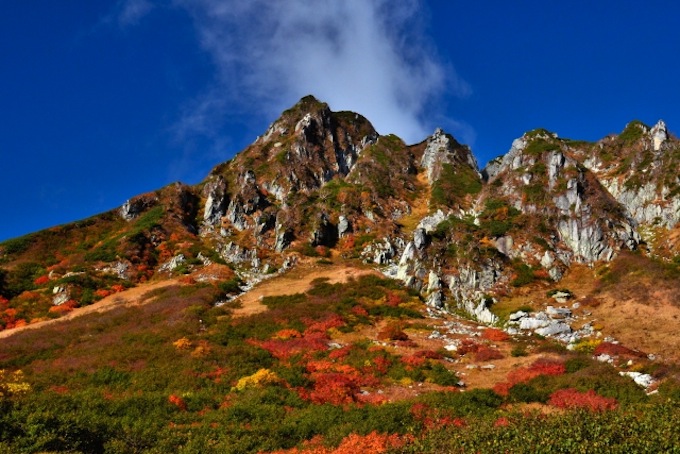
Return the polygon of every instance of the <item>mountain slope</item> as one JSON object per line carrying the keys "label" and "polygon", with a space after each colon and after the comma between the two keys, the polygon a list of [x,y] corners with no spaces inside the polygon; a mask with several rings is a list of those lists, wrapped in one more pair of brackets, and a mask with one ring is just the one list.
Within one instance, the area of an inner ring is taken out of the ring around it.
{"label": "mountain slope", "polygon": [[261,137],[231,160],[218,165],[195,187],[177,183],[130,199],[120,208],[80,221],[0,243],[0,452],[385,452],[389,447],[414,452],[458,451],[462,442],[476,452],[522,451],[515,433],[556,449],[568,438],[589,440],[575,448],[593,449],[591,428],[623,452],[631,451],[629,427],[648,427],[650,452],[676,447],[680,373],[676,331],[680,330],[676,141],[661,124],[651,129],[633,122],[622,133],[593,144],[564,139],[544,130],[532,130],[513,142],[510,151],[480,170],[470,149],[440,129],[418,144],[408,145],[395,135],[380,136],[365,117],[349,112],[334,112],[313,97],[306,97],[276,120]]}

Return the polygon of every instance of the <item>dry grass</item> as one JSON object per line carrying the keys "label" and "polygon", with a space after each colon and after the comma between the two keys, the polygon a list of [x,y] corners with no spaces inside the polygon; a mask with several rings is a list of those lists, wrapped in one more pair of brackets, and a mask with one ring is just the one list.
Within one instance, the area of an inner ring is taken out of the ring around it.
{"label": "dry grass", "polygon": [[372,269],[343,264],[331,265],[320,265],[311,260],[306,260],[298,265],[295,269],[285,274],[264,281],[236,300],[241,306],[233,311],[233,317],[242,317],[263,312],[268,309],[260,301],[265,297],[304,293],[312,287],[312,282],[317,279],[327,279],[330,284],[344,283],[351,279],[367,274],[382,276],[379,272]]}

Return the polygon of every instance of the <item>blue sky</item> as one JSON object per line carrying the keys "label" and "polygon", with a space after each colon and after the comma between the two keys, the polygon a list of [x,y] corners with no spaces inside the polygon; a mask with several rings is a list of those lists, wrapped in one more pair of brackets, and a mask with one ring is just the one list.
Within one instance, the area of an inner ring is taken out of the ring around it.
{"label": "blue sky", "polygon": [[94,215],[121,205],[127,198],[179,181],[198,184],[214,165],[228,159],[251,143],[281,112],[308,93],[328,102],[333,110],[354,110],[367,116],[381,133],[395,133],[409,142],[418,142],[440,126],[471,147],[481,165],[508,150],[512,141],[526,131],[542,126],[565,137],[592,141],[622,130],[634,118],[651,125],[663,118],[672,132],[680,131],[680,29],[680,3],[669,1],[514,1],[400,0],[71,0],[4,1],[0,13],[0,240]]}

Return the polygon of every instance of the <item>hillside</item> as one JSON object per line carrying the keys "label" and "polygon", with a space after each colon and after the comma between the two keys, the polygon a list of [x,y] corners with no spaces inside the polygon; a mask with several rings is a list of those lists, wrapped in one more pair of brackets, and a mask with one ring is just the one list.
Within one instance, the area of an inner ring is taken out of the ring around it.
{"label": "hillside", "polygon": [[227,162],[218,164],[198,186],[178,183],[134,197],[116,210],[0,243],[0,452],[321,452],[500,452],[570,452],[603,439],[612,452],[631,452],[630,431],[649,430],[649,449],[658,452],[680,445],[672,425],[680,396],[680,284],[680,178],[677,174],[680,144],[661,121],[651,128],[634,120],[620,133],[594,143],[565,139],[539,128],[515,140],[509,151],[480,170],[470,149],[439,128],[421,143],[408,145],[395,135],[380,136],[367,119],[353,112],[334,112],[310,95],[285,112],[255,142]]}

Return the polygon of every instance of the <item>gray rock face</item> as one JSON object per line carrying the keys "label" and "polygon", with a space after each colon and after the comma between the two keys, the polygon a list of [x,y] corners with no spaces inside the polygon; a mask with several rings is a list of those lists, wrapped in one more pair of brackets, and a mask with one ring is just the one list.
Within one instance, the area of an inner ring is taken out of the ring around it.
{"label": "gray rock face", "polygon": [[447,217],[441,209],[438,209],[434,214],[424,217],[418,224],[417,228],[423,230],[428,234],[433,232],[441,222],[446,221]]}
{"label": "gray rock face", "polygon": [[498,251],[502,254],[506,256],[511,256],[512,251],[514,243],[512,237],[508,236],[504,236],[496,239],[495,244]]}
{"label": "gray rock face", "polygon": [[209,225],[214,225],[220,222],[226,211],[228,201],[227,198],[227,186],[225,181],[222,176],[219,176],[205,185],[204,192],[206,200],[203,217],[205,223]]}
{"label": "gray rock face", "polygon": [[380,242],[374,242],[366,245],[360,254],[366,264],[371,262],[378,265],[388,265],[394,257],[396,253],[396,250],[390,239],[386,237]]}
{"label": "gray rock face", "polygon": [[457,143],[441,129],[437,128],[432,136],[429,138],[420,163],[422,168],[426,169],[428,180],[431,184],[439,178],[441,171],[442,164],[448,163],[461,162],[476,170],[477,168],[477,163],[473,155],[467,147],[463,147]]}
{"label": "gray rock face", "polygon": [[659,120],[659,122],[650,130],[649,134],[652,139],[653,151],[659,151],[663,143],[668,139],[668,135],[665,122],[663,120]]}
{"label": "gray rock face", "polygon": [[[500,177],[502,184],[498,186],[502,194],[512,200],[515,207],[522,212],[556,220],[557,237],[550,240],[552,251],[536,257],[553,278],[560,279],[563,272],[560,266],[568,266],[571,262],[588,263],[601,260],[610,261],[621,248],[635,249],[640,241],[631,220],[626,218],[623,212],[615,208],[605,216],[600,205],[604,204],[613,207],[617,204],[587,171],[573,158],[564,154],[556,135],[545,132],[535,132],[515,140],[509,152],[501,158],[494,160],[493,169],[487,169],[486,175],[492,180]],[[497,240],[497,248],[501,253],[513,257],[514,251],[528,251],[527,246],[521,244],[513,245]],[[556,148],[551,151],[540,153],[526,151],[528,146],[542,140]],[[535,194],[535,185],[538,178],[547,180],[544,194]],[[569,251],[566,256],[559,251]],[[558,259],[563,265],[556,264]]]}
{"label": "gray rock face", "polygon": [[127,221],[131,221],[147,209],[158,203],[158,199],[156,197],[146,196],[139,196],[128,200],[119,208],[118,212],[121,217]]}
{"label": "gray rock face", "polygon": [[229,242],[218,251],[220,255],[227,263],[240,264],[252,264],[253,262],[257,262],[257,250],[253,249],[249,250],[241,247],[233,242]]}
{"label": "gray rock face", "polygon": [[283,252],[290,244],[293,238],[293,235],[291,231],[285,228],[284,228],[282,224],[276,224],[276,235],[275,244],[274,248],[276,252]]}
{"label": "gray rock face", "polygon": [[428,238],[424,228],[418,228],[414,231],[413,238],[413,243],[417,250],[422,250],[427,246],[428,242]]}
{"label": "gray rock face", "polygon": [[555,318],[564,318],[569,317],[572,315],[572,311],[570,309],[566,308],[558,308],[551,306],[547,306],[546,311],[546,312],[550,317]]}
{"label": "gray rock face", "polygon": [[172,271],[176,269],[185,263],[186,263],[186,257],[182,254],[178,254],[170,259],[170,260],[163,264],[159,267],[159,271]]}
{"label": "gray rock face", "polygon": [[571,333],[572,329],[567,323],[561,322],[552,322],[547,326],[537,329],[533,332],[542,336],[554,336],[562,334]]}
{"label": "gray rock face", "polygon": [[63,304],[67,302],[71,297],[70,293],[66,287],[61,286],[53,288],[53,295],[52,303],[55,307]]}
{"label": "gray rock face", "polygon": [[667,187],[662,188],[661,193],[658,192],[657,182],[651,181],[639,187],[627,189],[625,184],[620,184],[619,180],[613,179],[602,179],[603,183],[614,197],[621,203],[635,220],[641,224],[648,224],[652,225],[657,224],[667,228],[671,228],[680,222],[680,196],[669,198],[668,196],[670,192]]}
{"label": "gray rock face", "polygon": [[338,237],[341,238],[347,233],[351,232],[351,225],[349,221],[345,216],[341,215],[339,216],[338,225]]}

